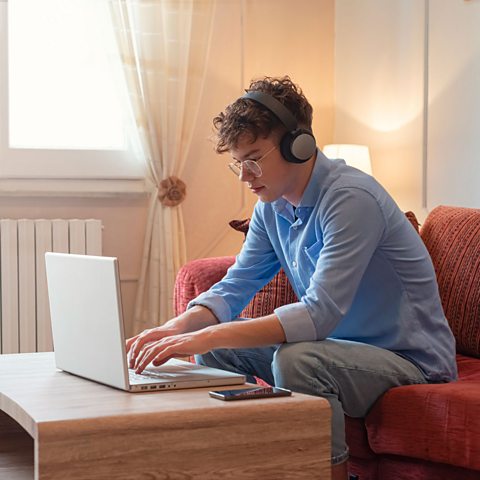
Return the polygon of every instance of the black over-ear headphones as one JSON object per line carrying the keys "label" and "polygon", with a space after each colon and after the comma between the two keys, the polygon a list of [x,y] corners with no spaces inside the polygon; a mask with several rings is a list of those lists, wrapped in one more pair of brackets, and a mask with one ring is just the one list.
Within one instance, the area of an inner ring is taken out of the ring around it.
{"label": "black over-ear headphones", "polygon": [[272,112],[288,130],[280,140],[280,150],[282,155],[288,162],[297,163],[303,163],[310,159],[315,152],[316,148],[316,142],[312,132],[306,129],[298,128],[298,122],[292,113],[279,101],[271,95],[257,91],[250,91],[240,98],[252,100],[262,105]]}

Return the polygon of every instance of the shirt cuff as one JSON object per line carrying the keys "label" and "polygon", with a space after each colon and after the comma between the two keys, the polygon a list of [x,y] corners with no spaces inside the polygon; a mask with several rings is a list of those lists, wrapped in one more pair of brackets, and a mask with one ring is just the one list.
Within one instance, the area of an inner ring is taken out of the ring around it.
{"label": "shirt cuff", "polygon": [[301,302],[285,305],[277,308],[273,311],[278,317],[284,331],[287,343],[290,343],[306,341],[313,341],[317,340],[316,335],[316,331],[313,322],[310,317],[307,307]]}
{"label": "shirt cuff", "polygon": [[231,310],[228,304],[221,296],[212,294],[208,292],[204,292],[188,303],[187,310],[191,308],[196,305],[200,305],[203,306],[211,311],[221,323],[231,321]]}

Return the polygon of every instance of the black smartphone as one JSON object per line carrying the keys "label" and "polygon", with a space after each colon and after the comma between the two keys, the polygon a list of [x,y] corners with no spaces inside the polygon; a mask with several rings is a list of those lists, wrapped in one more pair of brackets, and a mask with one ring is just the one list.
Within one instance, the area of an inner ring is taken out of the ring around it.
{"label": "black smartphone", "polygon": [[210,391],[209,395],[214,398],[226,401],[241,400],[275,397],[291,396],[292,392],[286,389],[275,387],[256,387],[252,388],[234,390]]}

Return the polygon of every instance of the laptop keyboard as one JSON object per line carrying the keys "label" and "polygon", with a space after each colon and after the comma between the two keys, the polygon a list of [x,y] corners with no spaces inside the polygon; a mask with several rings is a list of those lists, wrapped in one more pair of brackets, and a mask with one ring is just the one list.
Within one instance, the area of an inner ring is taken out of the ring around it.
{"label": "laptop keyboard", "polygon": [[171,373],[160,373],[144,371],[142,374],[136,374],[134,370],[129,370],[129,378],[131,383],[152,383],[152,381],[165,380],[169,380],[174,377],[178,377],[178,375]]}

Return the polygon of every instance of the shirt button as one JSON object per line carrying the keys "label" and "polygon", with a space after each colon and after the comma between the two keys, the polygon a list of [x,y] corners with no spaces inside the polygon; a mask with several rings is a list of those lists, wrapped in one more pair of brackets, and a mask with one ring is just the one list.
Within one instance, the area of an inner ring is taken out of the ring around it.
{"label": "shirt button", "polygon": [[297,262],[296,261],[292,261],[292,267],[295,268],[297,267]]}
{"label": "shirt button", "polygon": [[296,226],[293,226],[293,229],[296,230],[298,229],[298,226],[294,225]]}

